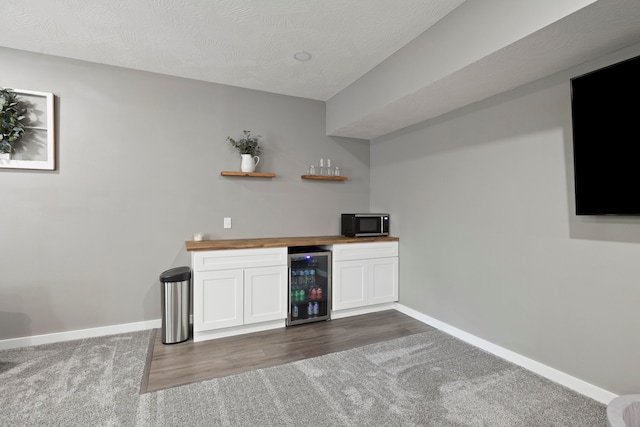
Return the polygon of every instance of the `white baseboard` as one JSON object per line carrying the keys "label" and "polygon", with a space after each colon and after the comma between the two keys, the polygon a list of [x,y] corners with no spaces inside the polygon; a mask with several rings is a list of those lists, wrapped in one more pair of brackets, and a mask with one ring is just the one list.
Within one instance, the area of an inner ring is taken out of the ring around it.
{"label": "white baseboard", "polygon": [[286,322],[283,318],[282,320],[277,320],[244,325],[219,329],[214,329],[206,331],[194,331],[193,336],[193,341],[198,342],[207,340],[216,339],[239,335],[275,329],[284,328],[286,327]]}
{"label": "white baseboard", "polygon": [[74,340],[138,331],[152,329],[161,328],[161,319],[109,326],[87,329],[48,334],[17,338],[0,340],[0,350],[4,350],[16,348]]}
{"label": "white baseboard", "polygon": [[543,364],[485,340],[461,330],[450,325],[400,304],[396,304],[395,309],[413,318],[438,329],[461,340],[533,372],[555,382],[604,404],[619,396],[603,389]]}
{"label": "white baseboard", "polygon": [[332,310],[331,315],[331,319],[339,319],[359,315],[372,313],[381,311],[394,309],[396,304],[394,303],[385,303],[381,304],[356,308],[339,310],[336,311]]}

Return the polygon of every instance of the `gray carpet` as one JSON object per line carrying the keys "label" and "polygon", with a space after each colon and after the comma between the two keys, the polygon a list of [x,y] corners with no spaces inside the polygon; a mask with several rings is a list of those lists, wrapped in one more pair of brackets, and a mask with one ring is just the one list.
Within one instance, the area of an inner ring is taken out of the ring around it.
{"label": "gray carpet", "polygon": [[0,425],[238,426],[511,426],[559,426],[602,427],[605,423],[605,406],[464,343],[439,331],[424,333],[316,358],[141,395],[138,394],[149,338],[148,331],[104,338],[0,352]]}
{"label": "gray carpet", "polygon": [[0,426],[125,426],[134,424],[138,403],[138,394],[147,354],[153,331],[139,332],[0,351]]}

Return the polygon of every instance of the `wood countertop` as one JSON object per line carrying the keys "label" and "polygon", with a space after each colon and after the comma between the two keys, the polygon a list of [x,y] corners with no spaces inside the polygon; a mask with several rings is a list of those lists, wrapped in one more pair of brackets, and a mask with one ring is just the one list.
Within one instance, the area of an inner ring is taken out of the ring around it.
{"label": "wood countertop", "polygon": [[311,236],[309,237],[290,237],[268,238],[238,239],[214,240],[192,241],[186,241],[186,247],[187,251],[197,251],[258,248],[286,247],[314,246],[353,243],[384,242],[399,241],[398,237],[385,236],[375,237],[356,237],[334,236]]}

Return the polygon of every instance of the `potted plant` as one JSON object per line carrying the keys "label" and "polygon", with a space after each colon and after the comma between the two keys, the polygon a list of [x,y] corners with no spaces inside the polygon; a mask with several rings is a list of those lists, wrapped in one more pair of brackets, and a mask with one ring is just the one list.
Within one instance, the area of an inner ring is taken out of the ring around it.
{"label": "potted plant", "polygon": [[230,137],[227,138],[227,141],[238,150],[241,156],[241,172],[254,172],[260,160],[261,149],[259,142],[260,135],[252,136],[250,131],[244,129],[242,138],[237,140]]}
{"label": "potted plant", "polygon": [[25,133],[25,126],[24,122],[26,115],[26,108],[20,102],[19,98],[12,89],[4,88],[0,88],[0,159],[11,159],[11,155],[15,152],[15,147]]}

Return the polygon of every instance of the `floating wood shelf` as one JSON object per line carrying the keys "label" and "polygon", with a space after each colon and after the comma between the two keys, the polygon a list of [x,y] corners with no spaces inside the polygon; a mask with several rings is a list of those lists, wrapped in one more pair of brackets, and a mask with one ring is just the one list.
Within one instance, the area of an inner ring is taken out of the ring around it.
{"label": "floating wood shelf", "polygon": [[271,173],[251,172],[244,172],[226,171],[222,171],[221,174],[223,176],[247,177],[272,178],[276,176],[276,174],[275,173]]}
{"label": "floating wood shelf", "polygon": [[346,181],[348,178],[344,176],[334,176],[314,175],[302,175],[301,178],[304,179],[320,180],[341,181]]}

